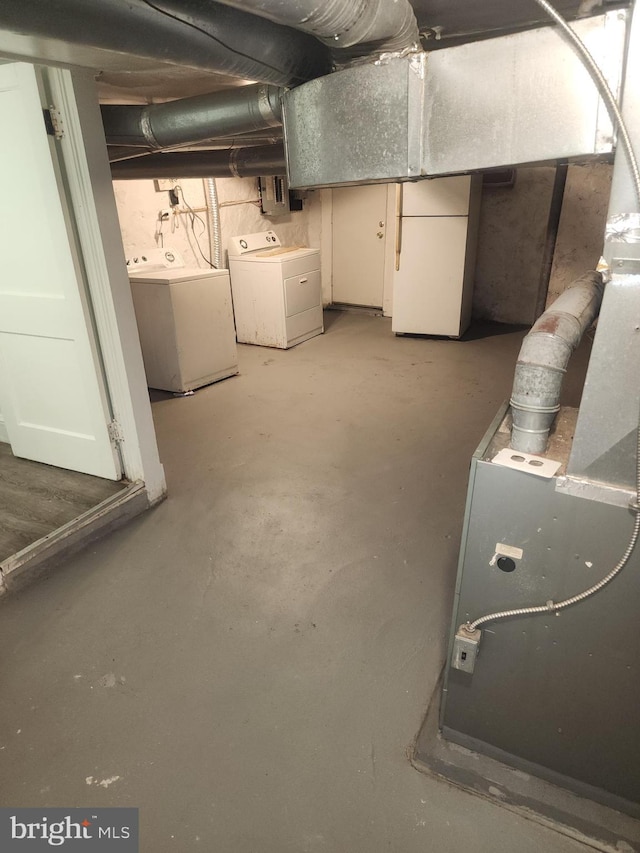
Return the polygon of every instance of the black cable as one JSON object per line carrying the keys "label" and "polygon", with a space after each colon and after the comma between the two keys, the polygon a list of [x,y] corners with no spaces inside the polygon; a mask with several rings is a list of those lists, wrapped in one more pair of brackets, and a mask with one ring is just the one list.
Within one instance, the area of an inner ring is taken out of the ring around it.
{"label": "black cable", "polygon": [[[232,47],[205,29],[192,22],[162,8],[156,5],[149,0],[141,0],[148,6],[158,12],[178,22],[186,25],[207,36],[224,48],[234,54],[254,62],[258,62],[265,67],[281,75],[286,73],[283,69],[272,65],[262,60],[256,60],[256,58]],[[306,82],[306,78],[296,77],[295,82]]]}

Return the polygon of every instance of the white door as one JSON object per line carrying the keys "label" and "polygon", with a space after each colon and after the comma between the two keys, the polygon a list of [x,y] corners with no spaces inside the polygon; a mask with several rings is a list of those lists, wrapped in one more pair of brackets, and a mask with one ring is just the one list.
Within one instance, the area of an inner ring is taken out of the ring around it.
{"label": "white door", "polygon": [[0,208],[0,250],[3,254],[0,281],[0,408],[14,455],[111,479],[121,478],[120,461],[108,434],[108,405],[84,294],[82,271],[75,246],[72,227],[63,197],[53,141],[46,135],[36,71],[28,64],[0,65],[0,111],[4,131],[0,134],[0,160],[4,201]]}
{"label": "white door", "polygon": [[333,218],[332,235],[333,254],[332,271],[333,290],[332,295],[333,302],[375,307],[382,307],[383,303],[387,196],[387,185],[377,185],[337,188],[332,191]]}

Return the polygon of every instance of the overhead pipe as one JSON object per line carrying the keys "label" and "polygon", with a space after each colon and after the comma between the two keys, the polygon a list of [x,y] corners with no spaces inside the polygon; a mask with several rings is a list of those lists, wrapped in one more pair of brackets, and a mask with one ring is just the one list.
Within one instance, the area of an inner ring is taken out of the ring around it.
{"label": "overhead pipe", "polygon": [[364,55],[370,53],[397,52],[419,49],[419,31],[413,8],[407,0],[315,0],[220,0],[226,5],[252,13],[273,22],[294,28],[313,35],[336,52],[348,50],[350,55]]}
{"label": "overhead pipe", "polygon": [[[201,152],[232,149],[259,146],[263,147],[281,143],[282,135],[229,137],[208,140],[169,150],[177,152]],[[109,163],[142,157],[157,153],[157,151],[138,147],[108,146]]]}
{"label": "overhead pipe", "polygon": [[249,177],[286,174],[286,163],[283,144],[211,151],[180,153],[173,152],[152,154],[148,156],[118,161],[111,164],[111,171],[113,180],[170,178]]}
{"label": "overhead pipe", "polygon": [[[179,146],[173,149],[166,149],[176,151],[206,151],[257,146],[268,146],[280,143],[283,137],[283,127],[275,127],[267,130],[262,130],[250,133],[210,138],[197,142]],[[157,153],[155,149],[132,146],[123,146],[108,144],[109,162],[114,162]]]}
{"label": "overhead pipe", "polygon": [[184,0],[167,4],[159,0],[21,0],[3,0],[0,4],[0,31],[46,39],[51,61],[66,62],[73,54],[67,45],[73,44],[97,48],[205,71],[282,86],[293,86],[327,73],[331,70],[331,60],[327,48],[307,34],[280,26],[251,14],[208,0]]}
{"label": "overhead pipe", "polygon": [[551,426],[560,407],[560,393],[569,358],[599,313],[604,289],[604,281],[601,272],[590,271],[572,283],[540,317],[524,339],[517,362],[511,399],[512,425],[511,446],[514,450],[536,454],[545,451]]}
{"label": "overhead pipe", "polygon": [[253,84],[233,89],[155,104],[142,106],[120,105],[102,105],[101,111],[107,144],[112,145],[135,146],[159,150],[201,141],[215,137],[233,136],[281,126],[282,119],[281,96],[284,89],[266,84]]}

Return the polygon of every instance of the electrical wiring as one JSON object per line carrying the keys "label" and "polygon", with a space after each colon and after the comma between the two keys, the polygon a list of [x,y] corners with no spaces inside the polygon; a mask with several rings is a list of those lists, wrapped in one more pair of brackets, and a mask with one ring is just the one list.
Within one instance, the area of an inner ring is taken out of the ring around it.
{"label": "electrical wiring", "polygon": [[188,217],[190,226],[198,251],[202,258],[212,269],[214,265],[210,259],[203,253],[199,240],[199,238],[195,230],[195,220],[198,220],[202,227],[201,235],[206,231],[207,227],[204,221],[186,200],[183,189],[180,185],[176,185],[174,188],[176,192],[180,192],[184,206],[187,208],[186,216]]}
{"label": "electrical wiring", "polygon": [[[627,565],[640,538],[640,413],[639,415],[636,451],[636,490],[635,499],[630,503],[630,508],[635,514],[632,532],[626,548],[622,556],[613,568],[599,581],[583,591],[575,595],[557,602],[549,601],[542,605],[505,610],[489,614],[468,623],[464,627],[469,634],[486,623],[512,617],[555,612],[583,601],[598,592],[610,583]],[[614,126],[618,131],[626,156],[635,190],[638,207],[640,211],[640,172],[637,160],[621,109],[601,70],[582,41],[567,22],[547,0],[534,0],[552,19],[561,29],[587,69],[604,101]]]}
{"label": "electrical wiring", "polygon": [[[254,57],[230,46],[220,39],[215,36],[204,28],[178,15],[168,11],[160,7],[149,0],[141,0],[148,6],[156,11],[205,35],[227,50],[236,55],[254,62],[259,61],[261,65],[281,75],[283,74],[283,69],[272,65],[262,60],[258,60]],[[306,82],[306,78],[296,77],[294,82],[299,83]]]}

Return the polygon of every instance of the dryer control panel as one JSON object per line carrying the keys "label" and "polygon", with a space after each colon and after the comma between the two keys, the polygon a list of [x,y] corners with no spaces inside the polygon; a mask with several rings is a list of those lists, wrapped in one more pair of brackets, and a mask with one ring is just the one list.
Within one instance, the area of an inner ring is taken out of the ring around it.
{"label": "dryer control panel", "polygon": [[240,256],[248,253],[266,249],[271,249],[281,246],[281,241],[273,231],[265,231],[231,238],[229,242],[229,256]]}

